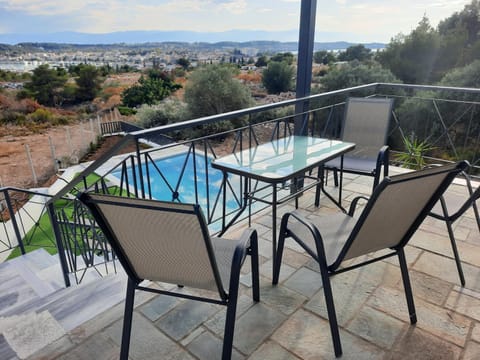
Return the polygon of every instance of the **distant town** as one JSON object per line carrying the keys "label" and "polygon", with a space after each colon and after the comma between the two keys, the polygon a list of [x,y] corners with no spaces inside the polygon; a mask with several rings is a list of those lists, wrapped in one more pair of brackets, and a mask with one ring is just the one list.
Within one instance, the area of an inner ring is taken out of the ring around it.
{"label": "distant town", "polygon": [[[176,61],[181,58],[189,59],[192,67],[203,64],[226,62],[245,63],[255,59],[261,54],[274,54],[280,52],[296,52],[298,46],[296,42],[258,41],[245,42],[192,43],[182,42],[170,42],[135,44],[82,45],[78,44],[34,43],[22,43],[14,45],[0,44],[0,69],[18,72],[29,72],[42,64],[48,64],[52,67],[62,67],[67,68],[72,65],[87,64],[98,66],[108,65],[114,67],[128,66],[139,70],[155,66],[167,70],[175,67]],[[343,50],[354,44],[347,42],[332,42],[328,43],[315,43],[315,50],[326,50],[336,52]],[[377,50],[383,48],[385,44],[373,43],[363,45],[373,50]]]}

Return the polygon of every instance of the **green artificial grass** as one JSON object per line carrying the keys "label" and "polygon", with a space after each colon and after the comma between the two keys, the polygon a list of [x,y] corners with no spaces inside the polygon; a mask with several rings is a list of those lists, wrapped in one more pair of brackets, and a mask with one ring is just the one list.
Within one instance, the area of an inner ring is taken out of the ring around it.
{"label": "green artificial grass", "polygon": [[[25,251],[28,253],[42,247],[52,255],[57,253],[56,243],[50,218],[46,211],[40,218],[37,223],[26,235],[23,240]],[[71,219],[74,211],[73,201],[62,199],[55,202],[55,207],[56,211],[63,210],[67,216]],[[91,186],[102,178],[96,174],[92,174],[86,177],[87,187]],[[22,255],[21,252],[20,247],[16,246],[6,260],[11,259]],[[120,191],[116,185],[115,187],[109,188],[109,193],[113,195],[119,195]]]}

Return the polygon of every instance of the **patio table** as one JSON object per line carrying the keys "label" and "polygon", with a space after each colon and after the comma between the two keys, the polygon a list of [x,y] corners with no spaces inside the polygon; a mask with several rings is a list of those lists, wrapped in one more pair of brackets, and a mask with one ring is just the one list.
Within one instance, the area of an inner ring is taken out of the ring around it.
{"label": "patio table", "polygon": [[[341,157],[341,169],[343,165],[343,155],[355,147],[354,143],[315,137],[294,135],[275,139],[269,142],[259,145],[213,160],[211,166],[223,172],[223,205],[222,234],[229,228],[248,207],[249,211],[249,224],[250,226],[251,203],[254,199],[272,206],[272,242],[273,256],[276,251],[276,228],[277,206],[294,198],[298,201],[298,196],[305,191],[315,186],[321,186],[317,190],[315,198],[315,206],[319,205],[320,190],[340,207],[340,203],[327,193],[323,186],[323,163],[337,157]],[[229,174],[239,175],[244,181],[242,206],[229,223],[225,225],[227,187]],[[290,190],[288,195],[278,199],[278,191],[289,186]],[[251,188],[252,179],[267,184],[259,188]],[[310,177],[314,181],[305,186],[296,180]],[[318,167],[317,178],[305,174]],[[270,196],[264,196],[264,190],[268,187],[272,187]],[[339,186],[340,198],[342,186],[340,182]]]}

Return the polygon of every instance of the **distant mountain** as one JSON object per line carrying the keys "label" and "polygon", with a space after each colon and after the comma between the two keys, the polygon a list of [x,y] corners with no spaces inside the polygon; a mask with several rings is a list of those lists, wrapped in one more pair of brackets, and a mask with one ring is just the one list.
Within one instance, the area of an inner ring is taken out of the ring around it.
{"label": "distant mountain", "polygon": [[[0,34],[0,44],[43,43],[72,44],[84,45],[113,44],[135,45],[150,43],[178,42],[183,43],[207,43],[224,44],[231,43],[234,47],[236,43],[247,44],[258,43],[264,45],[269,42],[275,43],[290,44],[291,49],[286,51],[295,51],[297,48],[298,34],[297,30],[271,32],[267,31],[255,31],[233,30],[223,32],[166,31],[129,31],[95,34],[72,32],[41,33],[23,34]],[[340,38],[351,38],[350,34],[328,33],[316,33],[317,42],[315,46],[316,50],[327,49],[325,50],[344,49],[351,45],[361,43],[357,42],[333,41]],[[380,43],[364,43],[365,46],[374,49],[382,48],[386,46]]]}

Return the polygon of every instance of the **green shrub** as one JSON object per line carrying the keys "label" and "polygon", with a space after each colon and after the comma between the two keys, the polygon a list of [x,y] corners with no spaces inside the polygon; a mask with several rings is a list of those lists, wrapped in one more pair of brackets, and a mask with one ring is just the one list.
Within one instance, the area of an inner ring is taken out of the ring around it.
{"label": "green shrub", "polygon": [[177,99],[166,99],[156,105],[142,105],[137,113],[137,118],[142,127],[147,128],[164,125],[170,123],[175,123],[187,120],[191,118],[187,104]]}
{"label": "green shrub", "polygon": [[48,110],[43,108],[40,108],[28,116],[29,119],[36,123],[45,123],[50,122],[54,119],[54,115],[49,111]]}
{"label": "green shrub", "polygon": [[121,115],[128,116],[135,115],[137,112],[138,111],[134,109],[126,106],[118,106],[117,108]]}

